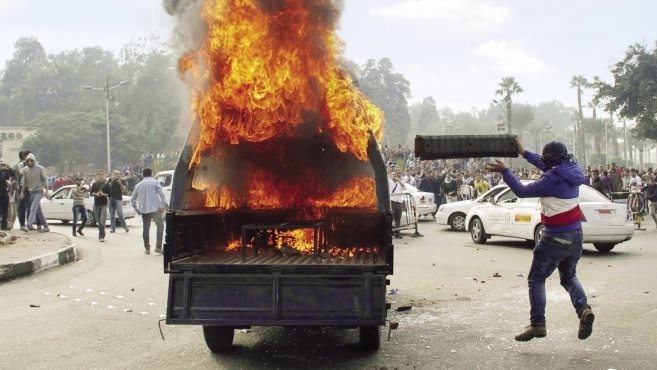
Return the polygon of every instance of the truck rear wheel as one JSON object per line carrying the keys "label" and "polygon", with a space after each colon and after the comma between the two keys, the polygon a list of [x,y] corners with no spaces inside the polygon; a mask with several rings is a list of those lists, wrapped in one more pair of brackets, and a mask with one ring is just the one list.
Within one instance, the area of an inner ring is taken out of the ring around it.
{"label": "truck rear wheel", "polygon": [[359,328],[360,344],[361,348],[367,351],[377,351],[380,347],[380,326],[360,326]]}
{"label": "truck rear wheel", "polygon": [[203,331],[206,344],[211,351],[215,353],[222,353],[227,351],[231,348],[234,337],[234,328],[230,327],[220,326],[203,326]]}

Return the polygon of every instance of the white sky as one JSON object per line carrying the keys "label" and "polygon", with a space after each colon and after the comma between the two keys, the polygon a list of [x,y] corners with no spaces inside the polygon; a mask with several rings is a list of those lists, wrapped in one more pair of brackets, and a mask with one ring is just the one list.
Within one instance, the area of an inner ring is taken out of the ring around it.
{"label": "white sky", "polygon": [[[503,76],[514,76],[524,90],[514,101],[535,104],[556,99],[570,106],[575,105],[575,91],[569,88],[570,77],[581,74],[590,79],[596,75],[608,80],[610,66],[621,58],[629,45],[638,42],[654,48],[657,35],[657,2],[653,0],[549,0],[345,0],[339,35],[347,44],[346,57],[360,64],[369,59],[391,58],[396,70],[410,81],[413,100],[419,101],[428,96],[434,96],[440,108],[450,107],[456,110],[468,110],[473,107],[485,107],[492,100],[498,83]],[[116,52],[133,37],[156,33],[167,39],[174,22],[164,11],[159,0],[0,0],[0,63],[9,59],[13,52],[13,43],[21,36],[36,36],[48,53],[97,45]]]}

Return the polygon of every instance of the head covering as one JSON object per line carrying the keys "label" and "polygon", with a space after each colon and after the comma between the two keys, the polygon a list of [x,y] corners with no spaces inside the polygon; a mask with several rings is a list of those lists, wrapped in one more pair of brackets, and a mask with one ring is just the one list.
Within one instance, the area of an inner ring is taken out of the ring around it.
{"label": "head covering", "polygon": [[30,153],[31,154],[27,155],[26,160],[31,160],[36,161],[36,158],[34,154]]}
{"label": "head covering", "polygon": [[541,159],[547,168],[551,168],[560,162],[565,159],[574,159],[573,155],[569,155],[566,146],[562,143],[557,141],[553,141],[546,144],[543,149]]}

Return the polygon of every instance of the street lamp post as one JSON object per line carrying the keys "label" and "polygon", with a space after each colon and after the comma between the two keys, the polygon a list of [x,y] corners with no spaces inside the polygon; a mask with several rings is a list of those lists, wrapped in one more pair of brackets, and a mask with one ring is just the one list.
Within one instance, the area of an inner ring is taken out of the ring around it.
{"label": "street lamp post", "polygon": [[106,130],[106,139],[107,161],[107,165],[108,175],[112,170],[111,164],[110,143],[110,128],[109,105],[110,99],[112,98],[110,95],[110,91],[113,90],[130,82],[131,81],[125,80],[120,82],[114,86],[110,86],[109,81],[109,77],[107,77],[104,86],[100,87],[84,86],[82,88],[86,90],[99,90],[105,92]]}
{"label": "street lamp post", "polygon": [[543,146],[543,133],[551,129],[552,128],[551,124],[548,124],[545,128],[540,131],[540,146],[539,150],[542,150]]}

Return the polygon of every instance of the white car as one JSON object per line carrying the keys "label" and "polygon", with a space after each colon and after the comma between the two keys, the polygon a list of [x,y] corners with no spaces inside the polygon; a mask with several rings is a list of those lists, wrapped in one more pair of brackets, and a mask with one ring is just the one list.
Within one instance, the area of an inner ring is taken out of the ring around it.
{"label": "white car", "polygon": [[486,202],[493,198],[502,191],[508,188],[506,185],[498,185],[487,191],[487,192],[475,199],[466,200],[443,204],[439,207],[435,216],[437,224],[441,225],[450,226],[452,230],[461,231],[465,231],[465,222],[466,216],[472,207],[480,203]]}
{"label": "white car", "polygon": [[434,201],[434,194],[429,192],[424,192],[419,190],[413,186],[409,184],[404,184],[405,188],[404,192],[410,194],[414,200],[416,211],[417,217],[433,215],[436,211],[437,207]]}
{"label": "white car", "polygon": [[[492,236],[500,236],[527,239],[535,243],[541,238],[543,230],[540,214],[541,208],[538,198],[519,198],[508,188],[488,201],[473,206],[468,213],[465,221],[467,229],[470,233],[473,241],[478,244],[484,243]],[[616,244],[632,239],[634,232],[634,225],[626,209],[626,205],[614,203],[592,188],[581,184],[579,194],[580,207],[582,211],[582,227],[584,239],[584,243],[592,243],[599,252],[607,252],[613,249]]]}
{"label": "white car", "polygon": [[154,179],[158,181],[161,185],[165,194],[165,199],[167,207],[170,203],[173,179],[174,170],[163,171],[159,172],[155,175]]}
{"label": "white car", "polygon": [[[76,185],[65,185],[53,192],[50,200],[44,197],[41,201],[42,211],[47,219],[55,220],[59,220],[66,224],[73,220],[72,205],[73,205],[72,190]],[[95,226],[97,221],[93,213],[93,205],[94,199],[87,194],[85,201],[85,207],[87,210],[87,226]],[[124,218],[128,219],[136,216],[136,213],[132,207],[129,196],[123,196],[122,206]],[[109,208],[106,220],[109,222]]]}

